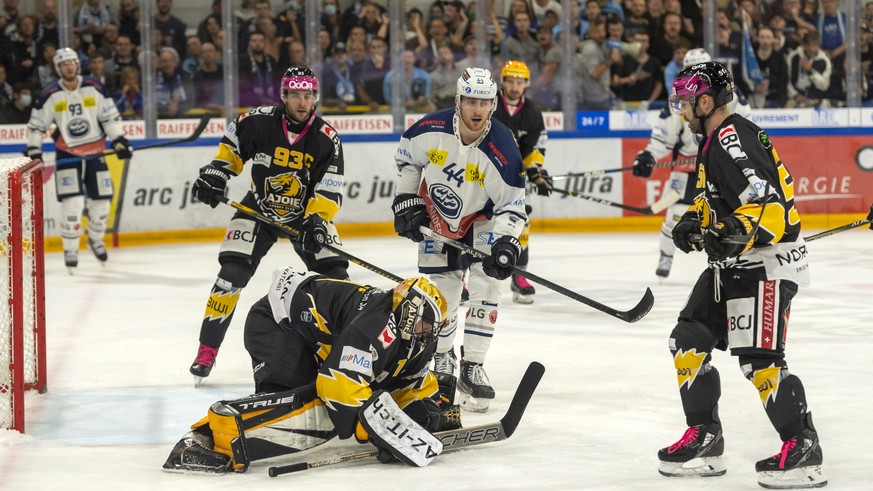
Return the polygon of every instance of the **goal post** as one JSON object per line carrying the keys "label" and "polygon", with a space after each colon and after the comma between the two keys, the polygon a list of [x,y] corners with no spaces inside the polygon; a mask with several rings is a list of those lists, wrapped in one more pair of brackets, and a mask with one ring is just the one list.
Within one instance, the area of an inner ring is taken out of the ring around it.
{"label": "goal post", "polygon": [[43,166],[41,161],[22,158],[0,160],[0,293],[2,297],[0,301],[0,427],[24,432],[25,391],[33,389],[44,393],[46,389],[44,242],[43,233]]}

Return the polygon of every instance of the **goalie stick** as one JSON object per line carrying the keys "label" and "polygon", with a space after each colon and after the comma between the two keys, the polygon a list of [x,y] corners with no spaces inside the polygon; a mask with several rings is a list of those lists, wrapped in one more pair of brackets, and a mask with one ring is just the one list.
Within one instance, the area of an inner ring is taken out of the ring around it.
{"label": "goalie stick", "polygon": [[[532,362],[526,370],[503,418],[496,422],[452,430],[434,433],[442,442],[444,451],[455,450],[507,439],[514,433],[535,390],[544,373],[545,367],[540,362]],[[360,460],[377,456],[379,450],[371,450],[348,454],[325,459],[298,463],[268,468],[269,477],[276,477],[285,474],[302,471],[312,468]]]}
{"label": "goalie stick", "polygon": [[[528,279],[600,311],[629,323],[636,322],[645,316],[651,309],[654,303],[654,298],[651,289],[647,287],[643,296],[636,306],[626,311],[620,311],[591,299],[527,271],[513,266],[513,273]],[[476,258],[483,259],[491,256],[465,244],[449,238],[422,226],[418,229],[424,234],[438,241],[456,248]]]}
{"label": "goalie stick", "polygon": [[[210,121],[210,117],[204,114],[199,121],[197,126],[191,135],[181,139],[159,142],[145,145],[133,148],[133,151],[140,151],[150,149],[172,146],[191,142],[199,138]],[[54,165],[77,162],[90,158],[99,157],[105,157],[116,153],[114,149],[109,149],[101,153],[60,159],[55,161]]]}
{"label": "goalie stick", "polygon": [[[327,249],[357,265],[398,283],[405,279],[365,261],[325,241],[318,241]],[[257,211],[245,205],[231,200],[226,197],[222,197],[220,201],[254,218],[287,232],[296,237],[301,232],[288,225],[277,222]]]}
{"label": "goalie stick", "polygon": [[[581,177],[598,177],[609,173],[624,172],[633,170],[633,166],[626,166],[617,168],[592,170],[579,173],[571,173],[560,175],[551,176],[551,179],[556,180],[560,180]],[[695,163],[694,157],[672,161],[657,163],[653,165],[653,169],[660,168],[671,167],[675,165],[683,165]]]}
{"label": "goalie stick", "polygon": [[651,215],[654,213],[650,207],[639,208],[641,207],[635,207],[588,195],[584,195],[552,187],[553,192],[567,196],[588,200],[608,206],[619,208],[646,215]]}

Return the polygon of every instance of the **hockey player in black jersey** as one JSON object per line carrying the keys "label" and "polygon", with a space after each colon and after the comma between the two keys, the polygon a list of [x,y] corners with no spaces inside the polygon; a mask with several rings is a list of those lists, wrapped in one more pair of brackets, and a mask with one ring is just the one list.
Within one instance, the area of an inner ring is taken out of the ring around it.
{"label": "hockey player in black jersey", "polygon": [[424,277],[406,279],[390,291],[289,268],[275,271],[268,294],[252,306],[245,323],[245,346],[251,356],[256,395],[212,404],[207,416],[192,426],[192,430],[177,443],[163,467],[170,471],[200,471],[222,473],[230,470],[245,471],[249,462],[304,450],[320,444],[338,435],[341,440],[354,436],[362,443],[370,441],[379,449],[381,462],[397,459],[414,466],[426,466],[441,452],[442,443],[430,433],[460,427],[460,413],[457,407],[440,408],[437,378],[428,369],[438,335],[447,318],[447,304],[437,287]]}
{"label": "hockey player in black jersey", "polygon": [[[547,196],[551,193],[552,181],[543,167],[547,134],[542,113],[533,103],[525,98],[524,93],[530,82],[530,71],[525,62],[511,60],[506,62],[501,71],[502,88],[498,94],[498,104],[493,117],[509,128],[518,144],[529,183],[536,187],[537,194]],[[514,302],[526,304],[533,303],[535,290],[526,278],[512,273],[511,280],[511,288]],[[529,218],[519,238],[522,248],[516,267],[526,269],[529,259],[529,232],[530,226]],[[530,215],[532,208],[530,204],[526,203],[526,214]]]}
{"label": "hockey player in black jersey", "polygon": [[232,217],[219,253],[220,271],[208,299],[199,337],[200,344],[196,358],[190,369],[198,383],[210,373],[220,346],[230,324],[240,293],[256,270],[260,261],[279,238],[290,238],[297,253],[308,269],[335,278],[347,278],[348,261],[322,249],[321,239],[333,244],[341,244],[332,220],[341,207],[344,190],[344,162],[342,146],[337,131],[315,114],[319,96],[319,83],[312,71],[305,67],[291,67],[285,73],[281,82],[282,105],[257,107],[238,117],[228,125],[213,161],[202,169],[193,186],[193,196],[215,208],[225,194],[227,180],[242,173],[244,163],[251,161],[251,189],[241,202],[277,222],[288,225],[301,232],[294,238],[239,211]]}
{"label": "hockey player in black jersey", "polygon": [[822,452],[800,379],[788,371],[785,354],[790,306],[799,286],[808,286],[807,248],[800,233],[801,221],[794,204],[793,180],[766,133],[741,115],[731,114],[726,106],[733,96],[733,81],[725,66],[715,62],[706,62],[688,67],[679,73],[672,87],[671,104],[689,123],[690,130],[704,136],[698,150],[697,199],[673,229],[673,242],[683,252],[706,250],[710,265],[699,277],[669,339],[688,428],[679,441],[659,451],[660,473],[669,476],[715,476],[727,472],[721,459],[725,446],[718,410],[720,383],[718,371],[710,364],[712,349],[729,350],[737,358],[744,375],[755,385],[767,415],[783,442],[780,453],[756,463],[759,485],[770,488],[801,488],[826,486],[827,481],[821,470]]}

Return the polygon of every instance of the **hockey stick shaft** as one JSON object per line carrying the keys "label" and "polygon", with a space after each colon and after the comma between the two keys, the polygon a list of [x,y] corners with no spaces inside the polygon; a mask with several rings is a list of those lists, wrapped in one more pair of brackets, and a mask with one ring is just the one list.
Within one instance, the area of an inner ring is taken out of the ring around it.
{"label": "hockey stick shaft", "polygon": [[[199,138],[210,121],[209,115],[203,115],[199,121],[197,126],[192,134],[184,138],[175,140],[159,142],[136,147],[132,150],[137,151],[172,146],[191,142]],[[55,160],[54,165],[78,162],[87,159],[97,157],[104,157],[116,154],[116,150],[109,149],[101,153],[94,154],[78,157],[71,157]]]}
{"label": "hockey stick shaft", "polygon": [[[405,279],[361,259],[329,243],[323,243],[323,247],[357,265],[398,283]],[[221,201],[247,215],[287,232],[296,237],[301,232],[288,225],[277,222],[257,211],[247,206],[222,196]]]}
{"label": "hockey stick shaft", "polygon": [[[595,309],[622,320],[631,323],[638,321],[650,311],[654,302],[654,298],[650,288],[647,288],[641,300],[632,309],[625,311],[620,311],[589,298],[543,278],[528,271],[513,267],[513,273],[528,279]],[[488,254],[455,240],[442,235],[425,227],[419,227],[421,232],[437,241],[454,247],[476,258],[483,259],[490,257]]]}
{"label": "hockey stick shaft", "polygon": [[[624,172],[633,170],[633,166],[626,166],[617,168],[592,170],[579,173],[571,173],[560,175],[550,176],[554,180],[558,180],[575,178],[580,177],[596,177],[611,173]],[[690,158],[686,159],[680,159],[673,161],[656,163],[651,167],[656,168],[662,168],[671,167],[675,165],[682,165],[694,163],[696,159]]]}
{"label": "hockey stick shaft", "polygon": [[588,200],[604,205],[619,208],[646,215],[650,215],[653,214],[651,208],[647,207],[643,208],[635,207],[588,195],[577,194],[575,193],[557,188],[552,188],[553,192],[567,196]]}
{"label": "hockey stick shaft", "polygon": [[[873,204],[871,207],[866,218],[858,221],[828,230],[804,238],[805,241],[811,241],[826,237],[831,235],[862,226],[873,223]],[[872,225],[870,229],[873,229]]]}
{"label": "hockey stick shaft", "polygon": [[[443,451],[455,450],[506,439],[510,438],[515,431],[538,384],[543,376],[545,368],[538,362],[532,362],[524,374],[505,414],[501,420],[497,422],[435,433],[443,444]],[[370,450],[324,459],[297,463],[283,466],[271,467],[267,471],[270,477],[306,470],[312,468],[360,460],[377,456],[379,450]]]}

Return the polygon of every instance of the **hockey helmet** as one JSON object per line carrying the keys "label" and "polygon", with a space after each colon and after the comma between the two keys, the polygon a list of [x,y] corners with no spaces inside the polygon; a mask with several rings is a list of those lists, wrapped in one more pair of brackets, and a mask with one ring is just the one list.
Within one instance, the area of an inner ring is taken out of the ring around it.
{"label": "hockey helmet", "polygon": [[696,65],[707,62],[712,61],[710,54],[703,48],[696,48],[688,50],[683,60],[683,68],[687,68],[693,65]]}
{"label": "hockey helmet", "polygon": [[55,54],[53,58],[53,63],[57,72],[60,73],[60,66],[62,62],[69,61],[73,61],[76,63],[77,67],[80,66],[80,62],[79,57],[75,50],[68,47],[64,48],[58,49]]}
{"label": "hockey helmet", "polygon": [[408,278],[399,283],[393,292],[392,315],[396,326],[402,338],[406,341],[410,341],[410,354],[418,343],[420,350],[436,340],[439,331],[445,323],[448,311],[447,304],[442,294],[433,282],[424,277]]}
{"label": "hockey helmet", "polygon": [[510,77],[521,78],[526,80],[530,80],[530,70],[524,61],[509,60],[504,65],[501,71],[501,80]]}
{"label": "hockey helmet", "polygon": [[287,69],[282,77],[280,90],[281,96],[281,100],[285,101],[288,91],[312,91],[314,94],[316,105],[319,99],[319,83],[313,71],[309,68],[305,66],[295,66]]}
{"label": "hockey helmet", "polygon": [[695,108],[700,96],[708,94],[714,98],[716,108],[729,103],[733,98],[734,85],[732,77],[726,67],[718,62],[709,61],[699,64],[693,65],[682,70],[677,75],[673,83],[670,98],[671,107],[675,112],[679,112],[680,99],[688,98],[691,106]]}
{"label": "hockey helmet", "polygon": [[455,101],[455,108],[457,113],[460,114],[460,103],[462,97],[490,100],[492,101],[492,105],[489,117],[493,114],[497,107],[497,85],[490,71],[484,68],[468,67],[463,72],[457,82]]}

